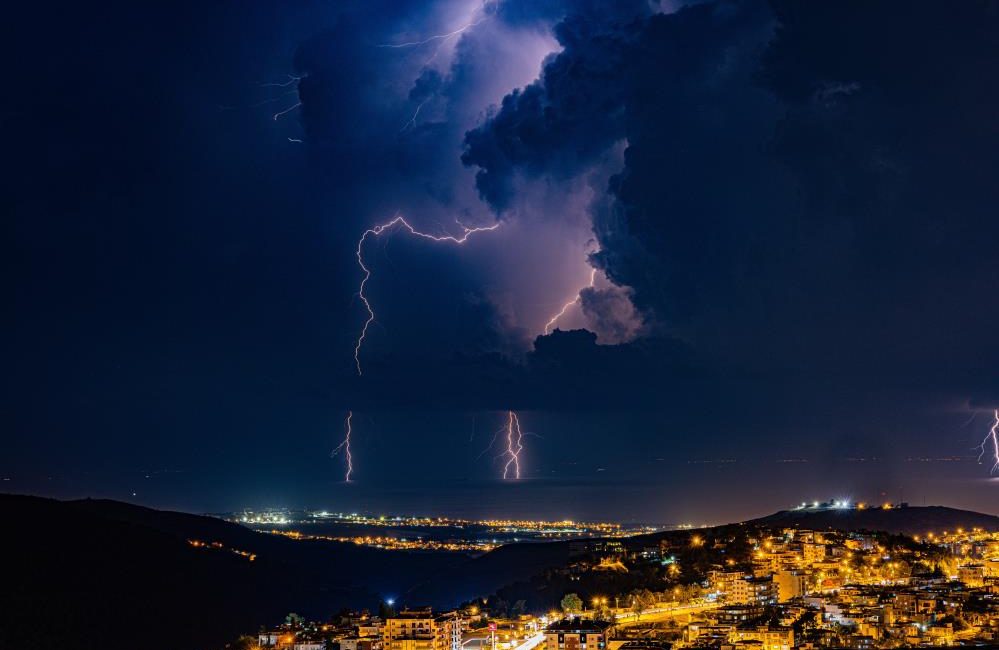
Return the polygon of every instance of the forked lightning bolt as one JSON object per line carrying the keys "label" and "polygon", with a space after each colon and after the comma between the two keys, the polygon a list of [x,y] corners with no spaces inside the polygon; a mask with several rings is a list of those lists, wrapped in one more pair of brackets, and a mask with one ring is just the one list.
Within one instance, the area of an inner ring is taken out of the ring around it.
{"label": "forked lightning bolt", "polygon": [[514,411],[508,411],[507,436],[507,452],[508,459],[504,467],[503,479],[511,478],[520,479],[520,454],[523,449],[522,441],[523,437],[518,417]]}
{"label": "forked lightning bolt", "polygon": [[[262,87],[267,87],[286,88],[294,85],[296,88],[277,97],[267,99],[260,102],[257,105],[279,101],[281,97],[299,92],[298,85],[304,77],[287,73],[287,80],[279,82],[270,82],[259,84]],[[286,114],[302,106],[302,101],[297,101],[292,105],[272,115],[272,119],[276,121]]]}
{"label": "forked lightning bolt", "polygon": [[430,101],[430,96],[419,103],[410,119],[407,122],[400,130],[400,134],[410,128],[415,128],[416,124],[416,120],[420,112],[426,103]]}
{"label": "forked lightning bolt", "polygon": [[345,436],[342,442],[331,452],[330,457],[335,457],[342,451],[344,452],[346,464],[346,470],[344,480],[348,484],[351,480],[351,476],[353,471],[351,447],[351,429],[352,411],[348,411],[345,423]]}
{"label": "forked lightning bolt", "polygon": [[354,358],[358,376],[363,374],[360,359],[360,354],[369,326],[375,321],[375,314],[365,291],[368,282],[371,276],[371,270],[365,265],[363,257],[363,246],[368,237],[377,237],[397,225],[406,230],[410,235],[436,242],[445,242],[460,245],[465,243],[471,235],[481,232],[493,231],[499,227],[500,223],[496,223],[491,226],[470,228],[459,223],[464,232],[460,236],[446,235],[433,235],[416,230],[402,215],[395,217],[389,221],[375,226],[366,230],[358,241],[356,252],[358,265],[362,271],[363,277],[359,285],[358,295],[367,312],[367,317],[355,344]]}
{"label": "forked lightning bolt", "polygon": [[268,82],[259,84],[260,87],[276,87],[285,88],[297,84],[301,81],[302,77],[297,75],[290,74],[286,74],[287,80],[279,82]]}
{"label": "forked lightning bolt", "polygon": [[[397,43],[385,43],[377,44],[376,47],[394,49],[418,48],[433,43],[437,43],[428,58],[423,63],[420,69],[427,68],[437,57],[447,42],[482,23],[488,19],[489,15],[484,15],[477,19],[470,20],[451,32],[433,35],[419,40]],[[432,97],[432,95],[423,100],[417,107],[411,117],[401,129],[400,133],[404,132],[409,128],[414,128],[416,120],[422,108]],[[483,10],[479,7],[473,16]]]}
{"label": "forked lightning bolt", "polygon": [[989,432],[983,440],[980,446],[981,452],[978,458],[979,463],[988,451],[990,445],[994,462],[990,470],[990,475],[999,470],[999,409],[994,409],[994,422],[991,427]]}
{"label": "forked lightning bolt", "polygon": [[[567,310],[574,305],[578,304],[582,298],[581,291],[572,300],[564,304],[560,310],[547,321],[544,328],[544,334],[549,334],[559,319],[564,316]],[[594,288],[597,269],[593,268],[591,271],[589,285],[585,288]]]}

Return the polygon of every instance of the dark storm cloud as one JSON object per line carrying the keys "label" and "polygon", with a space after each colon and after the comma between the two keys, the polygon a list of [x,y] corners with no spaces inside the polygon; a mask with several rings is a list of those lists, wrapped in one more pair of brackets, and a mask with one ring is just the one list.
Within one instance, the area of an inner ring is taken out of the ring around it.
{"label": "dark storm cloud", "polygon": [[514,173],[560,177],[577,174],[622,136],[624,127],[623,97],[620,77],[627,69],[624,58],[628,50],[627,42],[633,30],[626,24],[642,14],[641,7],[624,7],[622,12],[608,17],[604,11],[593,14],[570,14],[554,28],[555,34],[563,50],[547,62],[538,81],[505,97],[498,111],[484,125],[466,134],[466,149],[462,159],[465,164],[478,167],[476,184],[484,199],[500,212],[508,207],[514,191]]}
{"label": "dark storm cloud", "polygon": [[[460,232],[458,224],[485,225],[496,218],[475,192],[471,171],[462,165],[460,155],[464,133],[480,121],[492,102],[500,100],[510,89],[535,77],[545,53],[557,46],[548,33],[554,22],[571,13],[558,27],[563,45],[575,47],[604,28],[650,14],[645,2],[534,3],[509,1],[450,8],[451,15],[436,16],[433,7],[395,11],[408,17],[404,22],[370,11],[346,12],[335,25],[304,42],[294,56],[302,107],[294,118],[301,119],[323,195],[328,197],[331,227],[342,240],[337,258],[343,261],[341,295],[355,294],[360,277],[351,246],[364,229],[399,212],[426,233]],[[518,218],[525,224],[516,235],[482,235],[460,251],[392,234],[366,242],[364,254],[375,274],[367,287],[378,317],[363,351],[365,362],[384,365],[387,372],[406,366],[421,367],[458,353],[467,357],[497,355],[520,364],[538,327],[549,317],[547,301],[563,300],[564,256],[574,254],[579,265],[585,252],[564,247],[565,229],[555,226],[545,233],[530,225],[530,219],[564,220],[571,204],[585,217],[585,204],[570,188],[552,198],[540,191],[521,202]],[[498,296],[484,290],[511,265],[510,250],[521,250],[524,238],[529,239],[539,263],[527,257],[516,260],[518,266],[540,264],[530,287],[515,287]],[[365,313],[355,298],[345,315],[340,344],[345,356],[353,350],[351,327],[360,328]],[[383,47],[388,44],[417,43],[461,25],[472,25],[458,37],[414,47]],[[608,341],[635,326],[605,314],[602,319],[617,328]],[[517,301],[530,303],[530,315],[515,322]],[[589,239],[588,223],[573,223],[571,227]],[[343,369],[354,367],[348,356]]]}
{"label": "dark storm cloud", "polygon": [[[702,3],[669,15],[651,15],[646,4],[569,7],[503,3],[489,6],[491,19],[515,25],[552,21],[561,50],[547,61],[538,80],[507,95],[487,120],[466,134],[463,162],[475,171],[478,191],[501,214],[518,194],[518,178],[570,179],[606,163],[606,152],[621,140],[627,144],[622,167],[591,208],[600,249],[592,261],[622,287],[583,292],[581,308],[611,336],[625,338],[636,321],[620,319],[620,299],[627,292],[660,337],[682,339],[701,369],[750,364],[781,384],[780,370],[804,362],[815,377],[862,373],[886,382],[906,381],[917,371],[928,388],[967,395],[980,382],[969,369],[957,371],[951,381],[937,373],[947,357],[996,359],[996,346],[983,330],[995,308],[981,297],[981,277],[994,277],[995,257],[986,244],[995,227],[985,216],[995,194],[986,181],[995,165],[981,139],[994,138],[985,119],[992,92],[961,71],[992,67],[989,29],[972,29],[975,7],[949,14],[947,34],[978,35],[960,45],[934,31],[934,8],[923,4],[898,25],[898,6],[826,5],[808,9],[757,2]],[[390,205],[470,206],[456,183],[456,152],[447,145],[456,127],[452,112],[473,103],[489,49],[471,35],[458,41],[446,71],[416,68],[396,51],[372,48],[372,40],[391,40],[391,28],[378,31],[346,22],[302,47],[297,58],[303,79],[303,119],[324,163],[340,175],[334,186],[372,185],[355,203],[357,224],[372,212],[366,202],[373,194]],[[447,313],[448,319],[406,320],[367,351],[374,378],[350,389],[391,401],[428,399],[453,406],[527,403],[564,403],[583,394],[649,368],[614,362],[629,349],[610,346],[597,355],[580,352],[603,382],[581,382],[541,373],[537,348],[528,360],[512,352],[506,323],[477,288],[480,276],[453,276],[454,255],[444,252],[387,263],[407,269],[407,278],[381,288],[380,316]],[[651,391],[610,389],[595,400],[602,404],[656,399]],[[399,133],[421,101],[426,122]],[[442,381],[417,379],[430,366]],[[846,57],[837,43],[857,40]],[[464,295],[457,311],[445,296]],[[849,30],[853,21],[866,25],[859,36]],[[435,388],[410,392],[415,383]]]}
{"label": "dark storm cloud", "polygon": [[412,88],[409,93],[409,99],[417,101],[422,101],[429,98],[440,91],[444,81],[440,73],[435,70],[428,69],[422,72],[420,76],[414,83]]}
{"label": "dark storm cloud", "polygon": [[603,288],[589,287],[580,292],[579,303],[582,310],[587,316],[594,329],[599,333],[603,343],[618,343],[632,340],[645,329],[645,324],[631,302],[632,291],[628,288],[613,285]]}
{"label": "dark storm cloud", "polygon": [[659,2],[643,0],[579,0],[575,1],[557,0],[509,0],[496,3],[496,14],[512,24],[533,23],[548,23],[557,22],[568,15],[583,16],[599,22],[611,24],[627,19],[645,16],[660,9]]}
{"label": "dark storm cloud", "polygon": [[[450,2],[174,3],[166,10],[113,0],[108,8],[24,6],[11,40],[7,86],[17,91],[4,109],[9,161],[6,278],[12,298],[4,408],[13,415],[1,467],[14,489],[57,493],[47,478],[69,469],[97,473],[57,492],[66,496],[133,494],[93,476],[154,466],[193,470],[159,502],[206,508],[205,494],[230,494],[225,507],[245,507],[250,493],[273,506],[306,476],[337,481],[339,466],[327,457],[347,409],[354,409],[362,480],[409,470],[421,487],[427,475],[480,477],[489,470],[466,453],[467,431],[449,437],[436,427],[459,411],[527,409],[534,468],[547,471],[575,457],[647,478],[665,473],[649,459],[816,452],[821,458],[848,451],[968,453],[981,439],[984,416],[957,430],[972,411],[997,405],[999,277],[997,41],[995,4],[980,2],[702,2],[666,16],[643,2],[503,1],[482,6],[486,20],[435,50],[386,47],[454,29],[480,5]],[[396,236],[368,243],[378,317],[363,353],[365,377],[355,377],[351,352],[365,313],[355,294],[361,275],[353,254],[360,231],[400,210],[434,233],[501,219],[502,230],[458,250]],[[590,259],[613,280],[582,292],[576,318],[601,332],[563,331],[535,338],[548,317],[585,285],[584,255],[600,246]],[[705,508],[748,484],[741,473],[724,486],[675,482]],[[757,504],[774,501],[767,465],[755,482]],[[302,75],[297,94],[260,84]],[[323,482],[309,496],[324,504],[331,486]],[[841,486],[840,467],[832,462],[829,483]],[[608,504],[600,516],[620,517],[619,505]],[[381,415],[395,423],[377,438]],[[436,422],[410,416],[436,410]]]}
{"label": "dark storm cloud", "polygon": [[568,20],[557,30],[565,49],[547,65],[540,81],[505,98],[496,116],[467,136],[465,162],[478,167],[479,190],[502,211],[518,175],[568,176],[585,170],[597,154],[621,138],[627,142],[623,167],[593,211],[601,249],[594,259],[616,283],[633,288],[635,301],[663,331],[670,331],[716,361],[777,370],[804,364],[812,375],[878,377],[877,381],[932,386],[940,398],[968,392],[999,359],[994,327],[999,309],[990,297],[999,285],[999,224],[992,215],[999,198],[999,131],[995,127],[999,93],[981,75],[999,68],[999,20],[991,3],[965,3],[949,12],[934,3],[708,3],[630,23],[593,27]]}
{"label": "dark storm cloud", "polygon": [[683,405],[687,407],[713,390],[704,370],[696,367],[687,349],[681,343],[663,339],[649,339],[616,346],[597,345],[595,334],[584,330],[560,331],[536,339],[533,351],[523,360],[514,360],[502,355],[473,355],[419,356],[419,351],[393,355],[391,363],[377,362],[368,364],[365,376],[351,385],[351,392],[346,396],[352,408],[390,410],[418,408],[432,410],[495,410],[518,409],[593,410],[630,408],[643,410]]}

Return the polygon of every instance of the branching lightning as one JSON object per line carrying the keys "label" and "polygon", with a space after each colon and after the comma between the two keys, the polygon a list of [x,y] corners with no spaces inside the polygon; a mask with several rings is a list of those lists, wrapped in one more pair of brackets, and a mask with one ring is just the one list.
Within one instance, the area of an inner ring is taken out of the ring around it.
{"label": "branching lightning", "polygon": [[407,122],[400,130],[400,134],[410,128],[415,128],[417,118],[424,105],[428,103],[432,98],[428,97],[419,103],[410,119]]}
{"label": "branching lightning", "polygon": [[365,265],[363,257],[363,246],[369,236],[377,237],[386,231],[398,225],[405,229],[410,235],[436,242],[446,242],[458,245],[464,244],[472,234],[481,232],[492,231],[499,227],[500,221],[491,226],[470,228],[459,223],[464,232],[460,236],[446,235],[433,235],[415,229],[403,216],[399,215],[387,222],[375,226],[364,231],[357,244],[356,253],[357,262],[363,274],[358,290],[358,295],[367,312],[367,318],[356,341],[354,353],[354,358],[358,376],[363,374],[360,359],[360,353],[370,325],[375,321],[375,313],[371,304],[365,293],[366,286],[371,276],[371,270]]}
{"label": "branching lightning", "polygon": [[298,83],[303,77],[291,74],[286,74],[287,80],[282,82],[269,82],[258,84],[262,87],[276,87],[285,88]]}
{"label": "branching lightning", "polygon": [[[473,18],[453,31],[441,34],[435,34],[419,40],[397,43],[386,43],[376,44],[378,48],[398,49],[417,48],[433,43],[437,43],[429,56],[421,65],[421,69],[426,68],[435,60],[446,43],[456,37],[487,20],[489,16],[485,14],[475,20],[474,15],[483,10],[480,6],[473,14]],[[432,97],[428,97],[419,103],[409,120],[400,128],[400,133],[415,127],[417,118],[424,105],[428,103]]]}
{"label": "branching lightning", "polygon": [[507,436],[507,448],[506,452],[508,459],[504,467],[503,479],[511,478],[520,479],[520,454],[523,450],[523,435],[517,414],[512,411],[508,411],[508,421],[506,430]]}
{"label": "branching lightning", "polygon": [[343,450],[346,464],[346,470],[344,480],[346,483],[350,483],[353,470],[351,447],[351,435],[352,429],[351,425],[352,417],[352,411],[349,411],[345,420],[345,436],[342,442],[331,452],[330,457],[335,457]]}
{"label": "branching lightning", "polygon": [[[561,309],[548,320],[544,327],[544,334],[549,334],[559,319],[564,316],[567,310],[581,301],[582,296],[581,289],[572,300],[564,304]],[[586,288],[594,288],[597,270],[594,267],[591,271],[589,283]]]}
{"label": "branching lightning", "polygon": [[990,446],[994,462],[990,470],[990,475],[999,471],[999,408],[994,410],[994,422],[979,447],[981,451],[978,458],[979,464],[988,451]]}
{"label": "branching lightning", "polygon": [[[268,98],[254,104],[253,107],[275,102],[288,95],[299,93],[298,85],[304,77],[298,75],[286,74],[287,79],[283,81],[260,83],[259,87],[265,88],[269,87],[274,88],[286,88],[294,86],[296,87],[275,97]],[[272,120],[277,121],[286,114],[300,107],[303,103],[299,101],[294,104],[272,115]]]}

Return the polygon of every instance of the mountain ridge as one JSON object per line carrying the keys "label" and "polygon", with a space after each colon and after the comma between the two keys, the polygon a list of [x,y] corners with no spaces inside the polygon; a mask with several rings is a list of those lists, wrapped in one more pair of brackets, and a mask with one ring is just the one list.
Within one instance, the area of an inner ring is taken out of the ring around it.
{"label": "mountain ridge", "polygon": [[944,506],[905,506],[886,509],[881,507],[830,509],[817,510],[806,508],[798,510],[783,510],[745,523],[773,526],[786,525],[837,530],[874,530],[899,534],[924,535],[930,532],[938,533],[948,530],[981,528],[992,531],[999,531],[999,516]]}

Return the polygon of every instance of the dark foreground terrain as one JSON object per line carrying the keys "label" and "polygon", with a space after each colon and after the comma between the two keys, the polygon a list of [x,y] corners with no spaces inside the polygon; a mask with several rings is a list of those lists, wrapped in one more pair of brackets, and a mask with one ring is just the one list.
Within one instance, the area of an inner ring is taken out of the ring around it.
{"label": "dark foreground terrain", "polygon": [[802,510],[782,511],[752,522],[764,525],[810,528],[821,530],[869,530],[912,535],[924,535],[930,531],[940,532],[948,530],[980,528],[992,531],[999,530],[999,517],[976,512],[939,506],[924,506],[886,509],[879,508],[832,510]]}
{"label": "dark foreground terrain", "polygon": [[0,494],[0,520],[5,522],[0,558],[4,587],[0,592],[0,648],[198,648],[217,648],[241,634],[255,631],[263,623],[281,621],[290,610],[319,621],[344,608],[375,608],[385,598],[394,597],[402,603],[430,604],[441,609],[568,562],[568,543],[507,545],[476,559],[460,553],[388,551],[329,541],[301,541],[259,532],[215,518],[146,508],[109,500],[60,501],[28,496]]}
{"label": "dark foreground terrain", "polygon": [[[295,611],[313,620],[322,620],[343,608],[375,607],[384,597],[395,597],[403,604],[430,604],[442,609],[475,597],[499,593],[511,600],[524,599],[530,607],[549,607],[561,597],[562,568],[572,563],[570,542],[510,544],[476,558],[461,554],[387,551],[328,541],[299,541],[258,532],[215,518],[149,509],[115,501],[87,500],[66,502],[27,496],[0,495],[0,518],[5,524],[0,559],[4,587],[0,592],[0,648],[169,648],[175,650],[221,648],[226,642]],[[933,530],[979,527],[999,531],[999,517],[941,507],[912,508],[892,510],[780,512],[765,518],[720,528],[750,526],[795,526],[814,529],[873,530],[912,534]],[[692,531],[673,531],[623,539],[626,549],[638,551],[671,539],[686,540]],[[620,579],[643,587],[641,574]]]}
{"label": "dark foreground terrain", "polygon": [[[267,622],[281,620],[290,610],[322,619],[344,607],[374,606],[387,594],[398,594],[469,558],[456,554],[434,553],[406,554],[331,542],[298,541],[255,532],[234,524],[207,517],[154,510],[117,502],[89,500],[66,502],[23,496],[0,495],[0,520],[5,521],[0,563],[4,585],[0,592],[0,648],[214,648]],[[206,543],[195,547],[189,540]]]}

